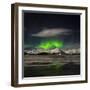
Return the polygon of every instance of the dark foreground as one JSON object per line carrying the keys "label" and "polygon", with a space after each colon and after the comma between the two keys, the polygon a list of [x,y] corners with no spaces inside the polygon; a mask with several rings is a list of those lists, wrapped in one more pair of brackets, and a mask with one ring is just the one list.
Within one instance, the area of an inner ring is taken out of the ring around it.
{"label": "dark foreground", "polygon": [[69,56],[61,56],[63,57],[59,56],[54,56],[56,57],[52,56],[45,56],[47,55],[43,56],[41,56],[37,55],[39,56],[35,56],[31,55],[33,56],[27,56],[25,57],[24,66],[24,77],[32,77],[47,76],[59,76],[63,75],[61,76],[66,75],[79,75],[80,73],[80,57],[79,55]]}

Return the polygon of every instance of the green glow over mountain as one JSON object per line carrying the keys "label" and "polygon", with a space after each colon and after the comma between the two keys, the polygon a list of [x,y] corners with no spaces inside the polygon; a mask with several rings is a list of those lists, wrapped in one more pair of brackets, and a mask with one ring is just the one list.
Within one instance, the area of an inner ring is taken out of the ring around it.
{"label": "green glow over mountain", "polygon": [[46,41],[42,41],[37,47],[38,48],[48,49],[55,48],[59,48],[63,47],[63,42],[58,40],[50,40]]}

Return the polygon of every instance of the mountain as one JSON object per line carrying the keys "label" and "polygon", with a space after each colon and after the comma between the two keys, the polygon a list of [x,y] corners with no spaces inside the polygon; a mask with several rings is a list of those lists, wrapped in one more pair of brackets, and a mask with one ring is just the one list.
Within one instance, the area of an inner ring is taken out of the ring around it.
{"label": "mountain", "polygon": [[62,49],[62,51],[63,51],[67,54],[80,54],[80,48],[73,48],[71,49]]}
{"label": "mountain", "polygon": [[24,50],[24,54],[26,55],[29,54],[40,55],[53,54],[63,55],[68,54],[80,54],[80,49],[61,49],[57,48],[51,49],[46,49],[36,48],[34,49]]}

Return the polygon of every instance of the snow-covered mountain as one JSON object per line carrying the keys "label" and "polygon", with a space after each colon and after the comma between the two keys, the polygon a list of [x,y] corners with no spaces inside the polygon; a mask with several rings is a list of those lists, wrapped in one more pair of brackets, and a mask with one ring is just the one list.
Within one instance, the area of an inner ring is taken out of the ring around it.
{"label": "snow-covered mountain", "polygon": [[71,49],[61,49],[67,54],[80,54],[80,48],[73,48]]}
{"label": "snow-covered mountain", "polygon": [[37,49],[24,50],[24,54],[56,54],[60,55],[69,54],[80,54],[80,49],[79,48],[77,49],[61,49],[57,48],[51,49],[47,49],[35,48]]}

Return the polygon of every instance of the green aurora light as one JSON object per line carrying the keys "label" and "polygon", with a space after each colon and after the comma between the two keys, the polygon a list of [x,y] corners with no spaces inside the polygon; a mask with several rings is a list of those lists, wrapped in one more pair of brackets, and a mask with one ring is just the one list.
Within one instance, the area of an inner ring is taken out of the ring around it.
{"label": "green aurora light", "polygon": [[63,42],[58,40],[51,40],[47,41],[43,41],[36,47],[39,48],[48,49],[55,48],[59,48],[63,47]]}

